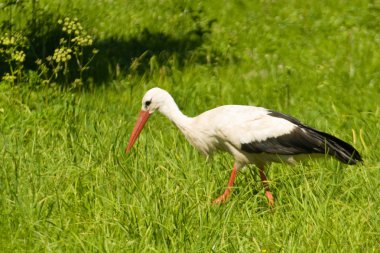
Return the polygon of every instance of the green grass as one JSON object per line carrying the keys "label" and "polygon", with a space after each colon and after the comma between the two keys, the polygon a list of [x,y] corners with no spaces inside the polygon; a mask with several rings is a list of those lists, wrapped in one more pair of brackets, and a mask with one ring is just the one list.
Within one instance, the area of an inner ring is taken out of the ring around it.
{"label": "green grass", "polygon": [[[46,1],[48,8],[64,15],[76,16],[101,39],[112,37],[129,38],[139,34],[144,27],[181,38],[193,25],[184,8],[203,8],[199,23],[217,18],[206,41],[185,58],[183,64],[177,64],[175,53],[162,65],[153,65],[143,74],[129,72],[116,79],[81,93],[70,94],[50,89],[30,89],[21,85],[11,88],[1,83],[0,104],[0,247],[2,252],[377,252],[380,244],[380,169],[378,145],[380,138],[380,42],[377,10],[380,4],[363,1],[328,1],[256,1],[252,3],[211,1],[203,4],[183,1],[177,7],[166,1],[131,2],[127,5],[122,1],[92,2],[81,0],[63,4]],[[223,205],[213,206],[210,202],[225,190],[233,161],[229,154],[218,154],[208,162],[190,146],[172,123],[159,114],[151,118],[130,155],[125,155],[124,150],[141,105],[141,97],[153,85],[168,89],[186,114],[194,115],[222,104],[247,104],[263,106],[290,114],[310,125],[333,134],[353,144],[363,156],[364,164],[347,167],[330,158],[292,166],[277,164],[268,169],[270,185],[276,200],[276,208],[269,208],[256,170],[253,166],[239,173],[231,199]],[[211,58],[202,61],[199,57]]]}

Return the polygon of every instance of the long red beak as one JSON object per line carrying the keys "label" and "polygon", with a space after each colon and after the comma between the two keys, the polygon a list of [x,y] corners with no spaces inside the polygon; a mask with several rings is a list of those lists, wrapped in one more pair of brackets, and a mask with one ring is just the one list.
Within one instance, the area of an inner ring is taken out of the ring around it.
{"label": "long red beak", "polygon": [[128,145],[125,151],[127,153],[129,152],[137,139],[144,126],[148,119],[149,119],[150,115],[149,111],[141,111],[139,117],[136,122],[130,138],[129,141]]}

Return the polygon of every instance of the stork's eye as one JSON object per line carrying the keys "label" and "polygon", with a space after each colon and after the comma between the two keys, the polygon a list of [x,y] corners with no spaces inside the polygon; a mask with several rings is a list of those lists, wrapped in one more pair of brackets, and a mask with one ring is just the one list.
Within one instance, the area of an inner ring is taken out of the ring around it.
{"label": "stork's eye", "polygon": [[153,101],[150,100],[145,102],[145,107],[148,107],[151,103]]}

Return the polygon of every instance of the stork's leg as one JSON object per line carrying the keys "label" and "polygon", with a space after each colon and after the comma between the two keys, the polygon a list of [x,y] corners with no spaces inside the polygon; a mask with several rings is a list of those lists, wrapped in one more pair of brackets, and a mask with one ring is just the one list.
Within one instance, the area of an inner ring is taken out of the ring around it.
{"label": "stork's leg", "polygon": [[212,202],[214,203],[212,204],[218,204],[224,202],[228,197],[231,191],[231,189],[234,183],[237,172],[237,168],[235,164],[234,166],[229,180],[228,185],[224,193]]}
{"label": "stork's leg", "polygon": [[270,191],[267,178],[266,177],[264,172],[264,168],[263,167],[259,167],[260,176],[265,190],[265,194],[268,199],[269,203],[269,205],[273,207],[274,205],[274,199],[272,193]]}

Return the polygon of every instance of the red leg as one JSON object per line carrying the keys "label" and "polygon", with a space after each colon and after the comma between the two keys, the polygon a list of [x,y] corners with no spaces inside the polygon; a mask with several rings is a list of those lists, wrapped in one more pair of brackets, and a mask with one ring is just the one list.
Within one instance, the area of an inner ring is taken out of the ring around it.
{"label": "red leg", "polygon": [[267,178],[266,177],[263,168],[259,168],[260,176],[265,190],[265,194],[268,199],[270,207],[274,207],[274,200],[273,196],[270,191]]}
{"label": "red leg", "polygon": [[234,183],[237,172],[236,166],[234,165],[229,181],[228,185],[224,193],[212,202],[214,203],[212,204],[218,204],[224,202],[228,197],[231,191],[231,189]]}

